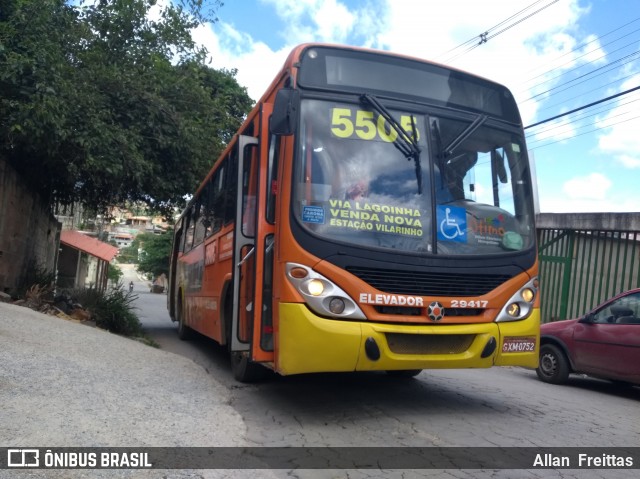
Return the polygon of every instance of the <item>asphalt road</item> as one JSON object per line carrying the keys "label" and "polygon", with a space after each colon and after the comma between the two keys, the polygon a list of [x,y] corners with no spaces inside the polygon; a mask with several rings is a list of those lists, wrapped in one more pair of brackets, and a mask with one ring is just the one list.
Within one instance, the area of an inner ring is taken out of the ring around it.
{"label": "asphalt road", "polygon": [[[82,324],[44,315],[19,307],[0,303],[0,447],[236,446],[375,447],[474,447],[485,446],[569,447],[640,446],[640,388],[618,390],[607,383],[577,376],[564,388],[539,382],[533,371],[517,368],[425,371],[414,379],[400,380],[376,373],[274,376],[258,384],[238,384],[230,374],[227,352],[202,336],[190,342],[180,341],[166,311],[166,295],[150,293],[147,282],[135,279],[138,313],[148,334],[160,345],[159,349]],[[12,471],[0,469],[0,477],[213,478],[269,477],[310,479],[339,478],[539,478],[622,479],[637,477],[634,470],[523,469],[519,470],[411,470],[292,470],[102,470]]]}
{"label": "asphalt road", "polygon": [[[622,447],[640,446],[640,388],[618,388],[607,382],[579,376],[572,377],[567,386],[556,386],[539,382],[534,371],[521,368],[497,368],[477,370],[426,370],[414,379],[389,378],[385,373],[317,374],[282,377],[275,375],[257,384],[239,384],[231,375],[227,352],[211,340],[200,336],[186,342],[178,339],[175,323],[170,322],[166,309],[166,295],[150,294],[148,288],[141,285],[137,304],[145,329],[164,349],[191,359],[228,389],[231,404],[245,422],[247,444],[258,446],[363,447],[512,447]],[[458,470],[348,471],[349,479],[377,477],[515,478],[635,478],[637,470],[547,470],[515,470],[479,471]],[[347,477],[345,471],[298,471],[291,473],[295,478]]]}

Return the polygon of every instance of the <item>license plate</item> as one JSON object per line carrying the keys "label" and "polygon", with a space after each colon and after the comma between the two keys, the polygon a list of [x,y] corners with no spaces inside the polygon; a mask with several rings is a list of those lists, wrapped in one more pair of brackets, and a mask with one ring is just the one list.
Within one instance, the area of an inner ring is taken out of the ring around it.
{"label": "license plate", "polygon": [[536,344],[536,337],[506,337],[504,340],[502,350],[503,353],[521,352],[534,352]]}

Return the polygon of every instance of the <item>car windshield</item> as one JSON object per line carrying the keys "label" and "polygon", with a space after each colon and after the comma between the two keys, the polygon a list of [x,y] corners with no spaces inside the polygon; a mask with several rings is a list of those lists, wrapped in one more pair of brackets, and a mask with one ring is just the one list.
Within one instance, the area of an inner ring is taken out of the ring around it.
{"label": "car windshield", "polygon": [[294,216],[309,232],[333,240],[365,246],[428,254],[476,254],[501,253],[528,248],[533,244],[534,227],[531,209],[531,185],[521,136],[486,126],[485,120],[461,121],[390,109],[390,113],[420,150],[421,167],[417,168],[413,157],[408,158],[397,143],[397,132],[377,110],[366,103],[353,104],[306,100],[302,102],[300,137],[294,171]]}

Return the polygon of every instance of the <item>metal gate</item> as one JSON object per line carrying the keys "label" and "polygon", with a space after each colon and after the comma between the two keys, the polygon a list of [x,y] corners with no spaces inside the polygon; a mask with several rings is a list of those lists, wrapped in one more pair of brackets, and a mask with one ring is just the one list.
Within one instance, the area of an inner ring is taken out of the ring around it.
{"label": "metal gate", "polygon": [[537,235],[540,264],[541,304],[541,321],[547,322],[578,317],[584,314],[605,300],[619,293],[640,286],[640,231],[595,229],[551,228],[541,227],[538,221]]}

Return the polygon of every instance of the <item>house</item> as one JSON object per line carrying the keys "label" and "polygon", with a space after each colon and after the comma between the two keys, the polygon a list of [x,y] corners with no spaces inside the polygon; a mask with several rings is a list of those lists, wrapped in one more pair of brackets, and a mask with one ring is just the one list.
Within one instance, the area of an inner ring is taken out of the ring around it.
{"label": "house", "polygon": [[76,288],[93,287],[101,291],[107,287],[109,263],[114,259],[118,252],[118,248],[76,231],[63,230],[60,235],[60,250],[58,260],[58,268],[57,287],[62,288]]}

